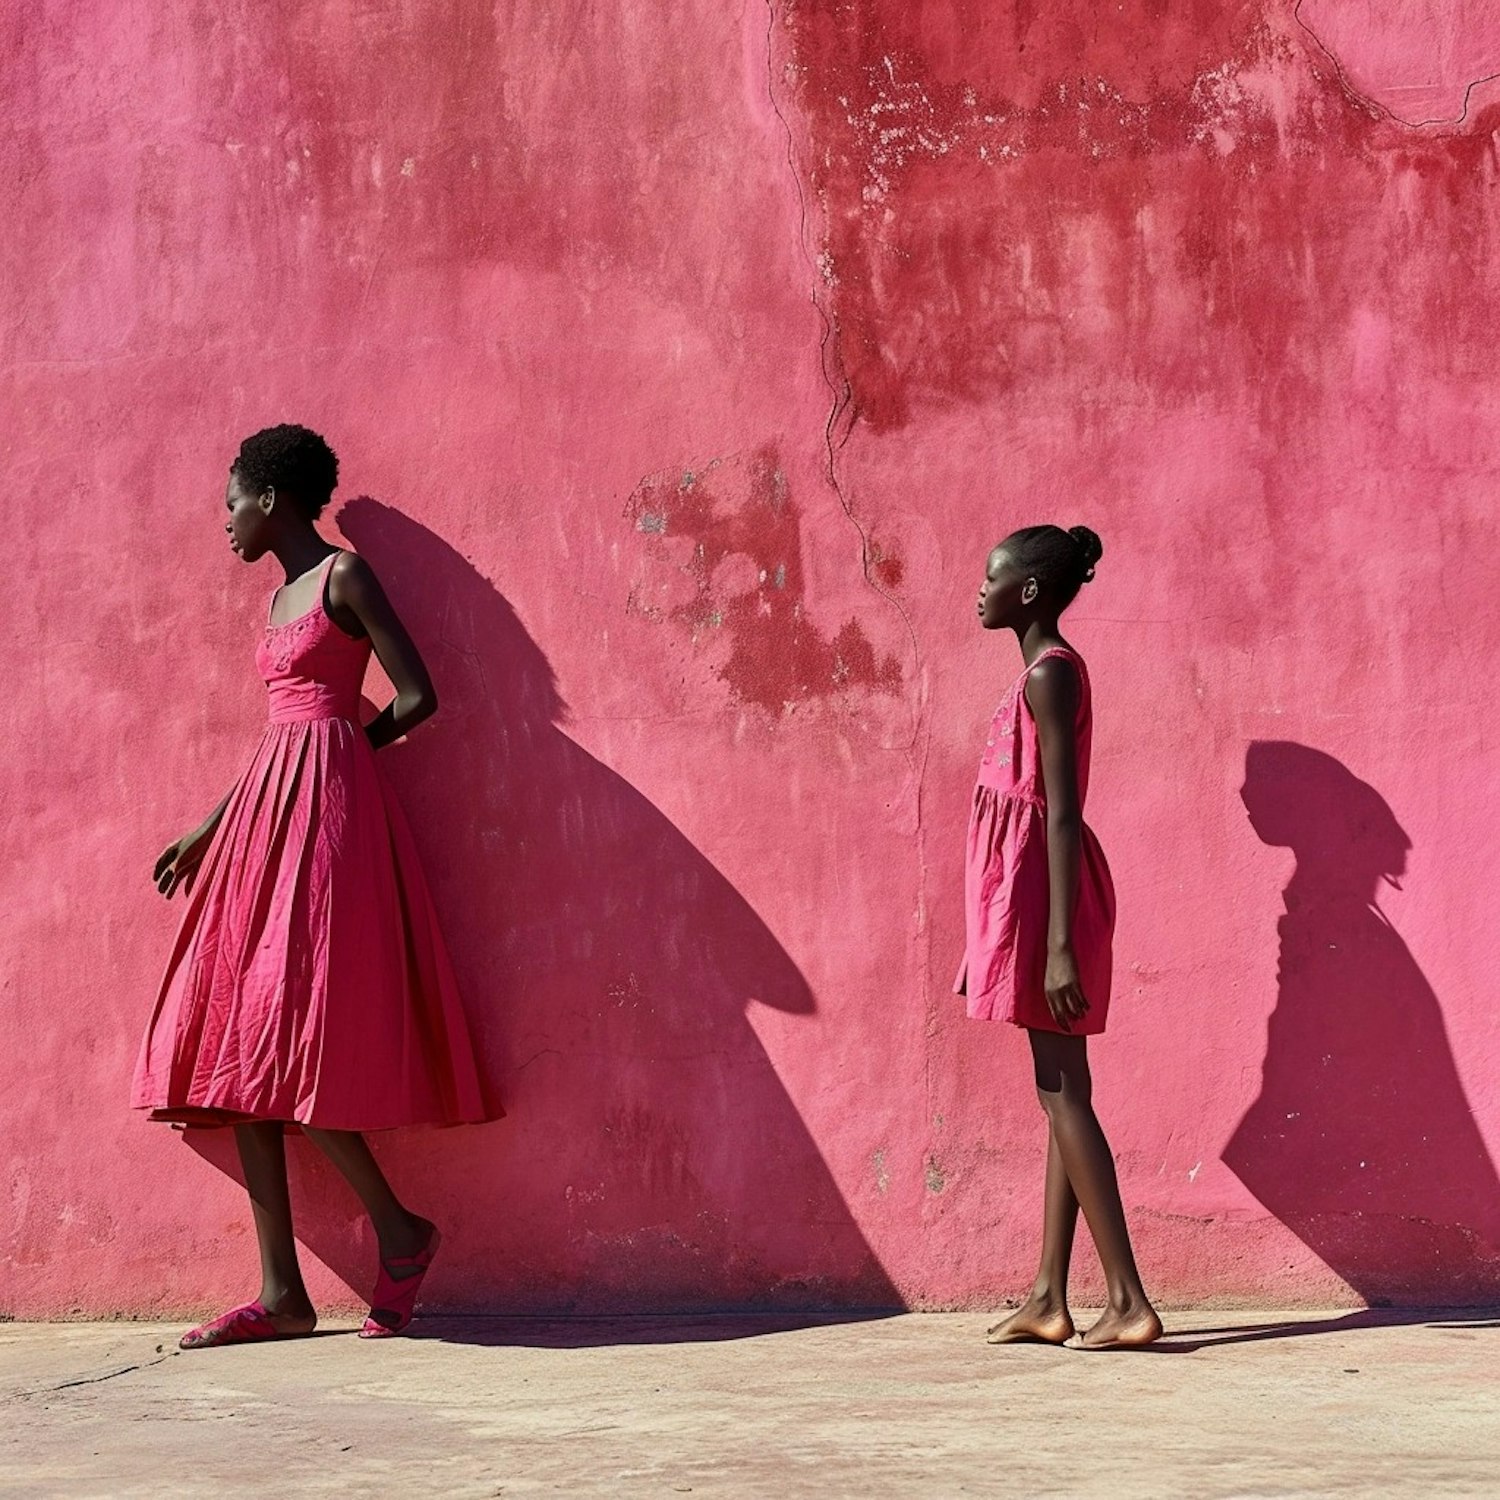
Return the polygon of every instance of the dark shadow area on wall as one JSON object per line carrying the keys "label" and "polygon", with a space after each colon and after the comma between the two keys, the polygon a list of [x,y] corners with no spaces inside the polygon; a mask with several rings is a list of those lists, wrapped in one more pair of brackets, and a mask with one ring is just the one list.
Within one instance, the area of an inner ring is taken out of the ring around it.
{"label": "dark shadow area on wall", "polygon": [[[341,509],[339,527],[375,569],[430,667],[441,704],[436,721],[380,757],[410,819],[453,957],[485,1076],[509,1114],[494,1126],[378,1136],[376,1147],[399,1192],[442,1223],[446,1240],[423,1302],[431,1310],[559,1314],[889,1308],[900,1303],[748,1020],[755,1005],[810,1018],[816,1007],[805,978],[762,920],[707,858],[648,799],[564,733],[567,711],[548,660],[498,589],[440,537],[381,503],[361,497]],[[350,1234],[353,1199],[304,1141],[291,1148],[299,1238],[359,1292],[374,1284],[374,1244]],[[233,1154],[228,1140],[199,1148],[227,1171]],[[734,1321],[702,1324],[702,1337],[738,1337]]]}
{"label": "dark shadow area on wall", "polygon": [[1267,845],[1291,848],[1298,862],[1283,895],[1276,1008],[1270,1017],[1261,1091],[1230,1139],[1222,1157],[1259,1201],[1371,1305],[1470,1305],[1500,1302],[1500,1181],[1470,1110],[1448,1041],[1439,1001],[1401,938],[1378,908],[1378,889],[1403,877],[1411,842],[1381,795],[1330,756],[1299,744],[1258,741],[1248,751],[1243,799],[1257,836]]}

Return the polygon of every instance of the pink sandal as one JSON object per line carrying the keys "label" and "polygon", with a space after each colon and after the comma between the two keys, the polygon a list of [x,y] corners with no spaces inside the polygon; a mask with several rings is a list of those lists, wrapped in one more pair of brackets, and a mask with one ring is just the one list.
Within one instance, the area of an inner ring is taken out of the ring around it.
{"label": "pink sandal", "polygon": [[[441,1241],[441,1234],[434,1228],[427,1246],[415,1256],[381,1261],[370,1314],[359,1333],[360,1338],[378,1338],[394,1336],[404,1332],[412,1320],[416,1297]],[[398,1269],[417,1267],[414,1273],[399,1279],[389,1274],[388,1267]],[[388,1315],[394,1321],[387,1323],[376,1321],[376,1312]]]}
{"label": "pink sandal", "polygon": [[258,1300],[231,1309],[213,1320],[190,1330],[179,1340],[179,1347],[185,1350],[303,1337],[312,1330],[285,1332],[276,1327],[267,1308]]}

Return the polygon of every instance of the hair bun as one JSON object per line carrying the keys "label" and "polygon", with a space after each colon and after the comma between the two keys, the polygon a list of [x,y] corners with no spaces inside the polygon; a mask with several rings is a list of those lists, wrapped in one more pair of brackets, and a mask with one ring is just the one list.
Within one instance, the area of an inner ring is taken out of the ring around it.
{"label": "hair bun", "polygon": [[1080,525],[1068,528],[1068,533],[1079,547],[1083,582],[1090,582],[1095,574],[1095,566],[1103,554],[1103,546],[1097,534],[1088,527]]}

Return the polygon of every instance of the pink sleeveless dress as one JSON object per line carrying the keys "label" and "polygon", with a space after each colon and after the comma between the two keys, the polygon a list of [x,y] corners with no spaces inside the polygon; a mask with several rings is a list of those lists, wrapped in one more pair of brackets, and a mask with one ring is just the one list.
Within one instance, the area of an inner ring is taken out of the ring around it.
{"label": "pink sleeveless dress", "polygon": [[190,895],[140,1054],[130,1102],[158,1119],[198,1125],[275,1121],[352,1130],[482,1121],[502,1114],[484,1098],[460,999],[412,838],[359,721],[360,695],[372,645],[339,630],[324,608],[331,557],[319,573],[318,604],[285,626],[268,625],[255,657],[269,691],[270,721],[248,768],[232,792]]}
{"label": "pink sleeveless dress", "polygon": [[[968,1016],[975,1019],[1008,1021],[1033,1030],[1061,1032],[1047,1004],[1044,988],[1050,901],[1045,789],[1037,728],[1024,693],[1031,670],[1050,657],[1067,657],[1078,670],[1081,691],[1075,728],[1080,804],[1087,794],[1092,734],[1091,690],[1085,666],[1078,654],[1060,647],[1043,651],[1015,683],[995,713],[979,770],[967,836],[965,888],[966,948],[954,991],[967,997]],[[1083,827],[1080,885],[1072,935],[1089,1012],[1068,1030],[1072,1036],[1103,1032],[1110,1000],[1115,899],[1109,870],[1095,833]]]}

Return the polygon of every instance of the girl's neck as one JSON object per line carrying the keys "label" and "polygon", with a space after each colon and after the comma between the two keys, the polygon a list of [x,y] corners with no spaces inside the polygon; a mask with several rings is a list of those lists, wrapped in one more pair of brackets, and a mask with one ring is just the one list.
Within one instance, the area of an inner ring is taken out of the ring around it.
{"label": "girl's neck", "polygon": [[286,582],[292,582],[316,568],[336,549],[313,528],[309,526],[304,530],[300,530],[273,543],[271,550],[284,569]]}
{"label": "girl's neck", "polygon": [[1036,619],[1023,626],[1016,627],[1015,632],[1025,665],[1029,668],[1044,651],[1057,647],[1071,649],[1061,634],[1057,617]]}

